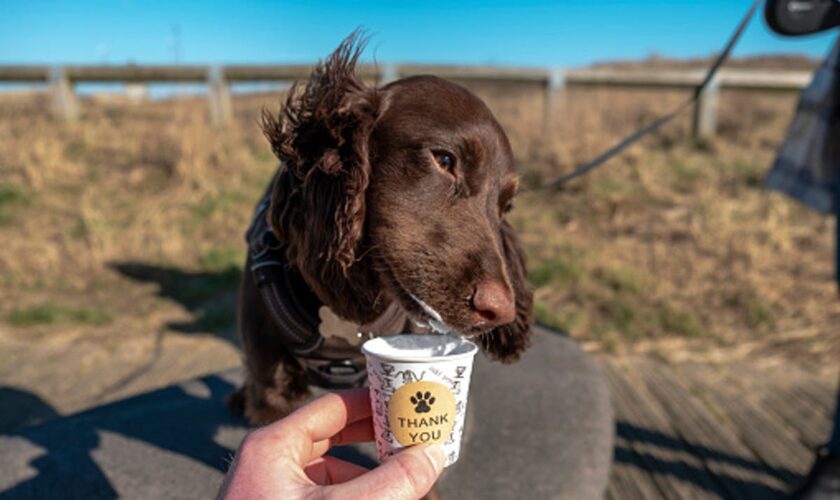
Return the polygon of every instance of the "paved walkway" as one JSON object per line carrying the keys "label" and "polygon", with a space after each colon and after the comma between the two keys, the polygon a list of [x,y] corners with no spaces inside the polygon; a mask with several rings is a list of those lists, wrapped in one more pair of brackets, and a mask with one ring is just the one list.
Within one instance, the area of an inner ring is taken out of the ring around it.
{"label": "paved walkway", "polygon": [[[221,400],[240,382],[241,372],[235,370],[160,389],[68,417],[56,418],[41,425],[19,429],[0,436],[0,498],[116,498],[206,498],[214,496],[232,453],[247,431],[245,423],[230,416]],[[505,366],[478,358],[473,378],[464,446],[460,461],[446,472],[439,485],[443,495],[452,498],[516,498],[525,494],[532,498],[599,498],[606,487],[612,451],[613,422],[607,385],[595,362],[567,338],[541,329],[534,346],[520,363]],[[368,466],[375,465],[371,446],[341,448],[335,454]],[[38,400],[22,393],[15,403],[39,410]]]}
{"label": "paved walkway", "polygon": [[810,468],[814,448],[827,440],[836,391],[834,378],[828,379],[783,365],[761,367],[742,363],[729,365],[691,364],[669,365],[642,357],[619,360],[611,359],[605,363],[616,414],[616,435],[615,458],[607,497],[617,499],[674,499],[689,498],[762,499],[783,498]]}
{"label": "paved walkway", "polygon": [[[540,329],[536,344],[521,362],[507,367],[480,358],[474,374],[462,460],[445,473],[439,488],[449,498],[599,498],[604,488],[609,499],[733,498],[782,498],[809,468],[813,449],[827,437],[834,401],[836,376],[813,375],[784,364],[667,364],[649,357],[601,358],[601,371],[565,337]],[[240,382],[241,372],[231,370],[136,396],[67,417],[60,417],[34,394],[3,388],[0,439],[0,499],[46,497],[115,498],[206,498],[214,495],[232,454],[247,431],[245,423],[229,415],[221,400]],[[370,445],[337,449],[336,454],[367,466],[376,465]],[[614,456],[608,483],[607,461]],[[47,421],[39,426],[26,426],[31,421]]]}

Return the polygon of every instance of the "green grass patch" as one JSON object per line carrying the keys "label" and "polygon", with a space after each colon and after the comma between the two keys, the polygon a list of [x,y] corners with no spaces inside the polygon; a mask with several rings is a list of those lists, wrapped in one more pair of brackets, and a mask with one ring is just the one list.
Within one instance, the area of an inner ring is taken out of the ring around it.
{"label": "green grass patch", "polygon": [[528,280],[536,287],[546,286],[550,283],[568,283],[576,281],[582,276],[584,271],[579,258],[570,255],[554,257],[540,262],[530,269],[528,273]]}
{"label": "green grass patch", "polygon": [[698,182],[703,179],[704,175],[703,171],[695,165],[685,161],[675,161],[672,166],[672,171],[675,177],[675,181],[674,188],[681,193],[688,193],[694,191]]}
{"label": "green grass patch", "polygon": [[758,187],[762,185],[764,175],[766,171],[766,167],[753,163],[741,160],[736,160],[723,166],[723,168],[731,173],[739,184],[743,184],[749,187]]}
{"label": "green grass patch", "polygon": [[524,166],[520,172],[520,180],[524,188],[529,189],[534,189],[542,186],[544,179],[543,172],[536,167],[532,166]]}
{"label": "green grass patch", "polygon": [[656,315],[656,319],[659,325],[666,334],[675,334],[683,337],[698,338],[703,336],[703,330],[698,324],[695,317],[689,313],[676,311],[664,306]]}
{"label": "green grass patch", "polygon": [[688,144],[691,149],[698,152],[704,153],[713,152],[713,146],[712,142],[708,139],[704,138],[693,137],[688,140]]}
{"label": "green grass patch", "polygon": [[0,206],[23,202],[27,199],[27,195],[24,189],[16,185],[7,183],[2,183],[0,186]]}
{"label": "green grass patch", "polygon": [[68,234],[71,239],[75,241],[82,240],[87,237],[89,233],[89,229],[87,223],[83,217],[78,217],[75,222],[70,228]]}
{"label": "green grass patch", "polygon": [[215,195],[206,197],[197,203],[190,205],[189,207],[193,214],[202,219],[207,219],[217,213],[225,213],[236,209],[240,204],[248,199],[247,195],[239,191],[223,191]]}
{"label": "green grass patch", "polygon": [[637,294],[641,292],[644,286],[642,278],[632,269],[625,267],[613,267],[615,268],[603,269],[596,271],[595,276],[601,281],[615,291]]}
{"label": "green grass patch", "polygon": [[239,268],[244,264],[245,258],[245,252],[244,248],[225,246],[210,249],[199,257],[199,262],[202,268],[206,270],[210,270],[214,271],[223,270],[230,267]]}
{"label": "green grass patch", "polygon": [[536,322],[558,331],[565,332],[569,331],[574,321],[565,321],[557,317],[547,305],[541,302],[536,302],[534,306],[534,315]]}
{"label": "green grass patch", "polygon": [[107,311],[85,307],[71,307],[54,303],[49,302],[25,308],[17,308],[8,313],[6,320],[10,325],[18,327],[27,327],[63,323],[74,323],[100,326],[109,323],[114,319]]}
{"label": "green grass patch", "polygon": [[634,305],[628,303],[619,296],[616,296],[601,303],[599,307],[605,315],[608,324],[629,338],[635,338],[639,336],[636,330],[635,325],[637,317],[636,308]]}
{"label": "green grass patch", "polygon": [[64,151],[64,156],[71,161],[77,161],[84,160],[89,151],[87,145],[84,141],[76,139],[77,140],[70,140],[65,144]]}
{"label": "green grass patch", "polygon": [[759,328],[763,326],[772,326],[774,322],[770,311],[762,304],[757,300],[748,300],[744,306],[744,311],[748,325],[752,328]]}
{"label": "green grass patch", "polygon": [[595,187],[599,194],[614,195],[622,195],[632,190],[630,184],[614,177],[604,177],[598,179],[595,184]]}
{"label": "green grass patch", "polygon": [[750,328],[755,329],[774,325],[774,319],[771,310],[767,308],[757,296],[755,292],[749,289],[745,289],[737,292],[727,299],[726,304],[741,311],[745,321]]}
{"label": "green grass patch", "polygon": [[30,201],[31,195],[23,188],[14,184],[6,183],[0,183],[0,224],[6,224],[12,221],[12,211],[14,207],[25,205]]}
{"label": "green grass patch", "polygon": [[269,149],[265,148],[260,148],[252,151],[252,155],[254,159],[260,162],[268,162],[275,163],[276,159],[273,153]]}

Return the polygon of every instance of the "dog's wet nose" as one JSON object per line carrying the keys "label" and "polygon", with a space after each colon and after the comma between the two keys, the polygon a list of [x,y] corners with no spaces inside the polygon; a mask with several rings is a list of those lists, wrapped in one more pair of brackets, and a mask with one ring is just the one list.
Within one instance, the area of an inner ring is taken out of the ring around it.
{"label": "dog's wet nose", "polygon": [[475,312],[475,326],[480,326],[492,328],[512,322],[515,318],[515,304],[512,292],[500,282],[495,280],[485,280],[477,284],[471,300],[471,305]]}

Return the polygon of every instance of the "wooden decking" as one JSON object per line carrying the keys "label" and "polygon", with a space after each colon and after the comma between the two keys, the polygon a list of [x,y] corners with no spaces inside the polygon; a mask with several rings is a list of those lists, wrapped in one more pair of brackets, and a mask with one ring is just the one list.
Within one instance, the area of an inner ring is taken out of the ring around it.
{"label": "wooden decking", "polygon": [[836,391],[836,378],[815,375],[784,366],[758,368],[744,363],[728,365],[689,364],[671,365],[650,358],[634,357],[620,360],[605,358],[603,364],[612,392],[617,427],[614,463],[607,496],[612,499],[638,499],[719,498],[756,499],[783,498],[809,469],[815,447],[827,439]]}

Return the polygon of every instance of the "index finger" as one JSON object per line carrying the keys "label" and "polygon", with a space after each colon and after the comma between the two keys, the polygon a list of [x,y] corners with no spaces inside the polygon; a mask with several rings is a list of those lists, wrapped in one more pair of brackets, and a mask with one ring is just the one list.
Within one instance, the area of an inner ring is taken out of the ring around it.
{"label": "index finger", "polygon": [[[311,443],[332,437],[351,423],[371,417],[371,408],[368,388],[361,388],[352,390],[331,393],[321,397],[303,406],[284,419],[278,422],[277,429],[293,429],[297,432],[302,433]],[[270,435],[274,426],[264,430]]]}

